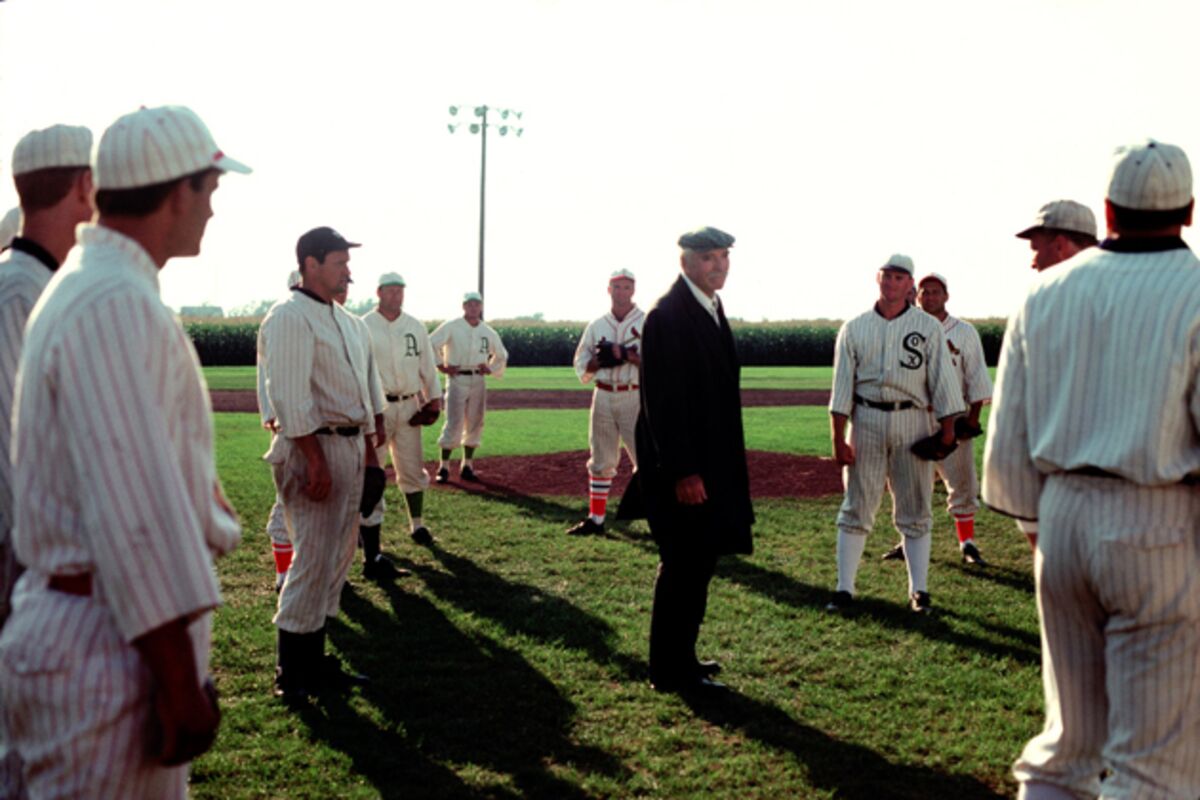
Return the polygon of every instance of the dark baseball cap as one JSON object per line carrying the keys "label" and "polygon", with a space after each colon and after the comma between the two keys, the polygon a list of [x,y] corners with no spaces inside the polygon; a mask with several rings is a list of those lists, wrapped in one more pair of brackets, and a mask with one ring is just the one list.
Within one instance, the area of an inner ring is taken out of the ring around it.
{"label": "dark baseball cap", "polygon": [[318,262],[322,262],[328,253],[360,247],[361,244],[349,241],[333,228],[326,226],[321,226],[313,229],[305,233],[297,240],[296,253],[299,265],[303,266],[306,257],[313,256]]}

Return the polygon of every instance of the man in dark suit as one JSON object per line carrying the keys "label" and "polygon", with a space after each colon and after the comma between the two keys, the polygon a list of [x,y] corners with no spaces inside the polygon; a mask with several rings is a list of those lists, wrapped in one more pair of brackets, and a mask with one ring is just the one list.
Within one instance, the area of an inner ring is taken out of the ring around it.
{"label": "man in dark suit", "polygon": [[751,528],[753,521],[741,413],[738,360],[733,337],[716,291],[725,285],[733,236],[708,226],[680,237],[682,275],[647,315],[643,331],[640,376],[641,410],[636,429],[639,480],[647,518],[660,553],[652,612],[650,642],[650,677],[655,690],[666,691],[725,688],[711,678],[721,669],[717,663],[698,661],[695,647],[706,608],[708,587],[719,555],[752,552]]}

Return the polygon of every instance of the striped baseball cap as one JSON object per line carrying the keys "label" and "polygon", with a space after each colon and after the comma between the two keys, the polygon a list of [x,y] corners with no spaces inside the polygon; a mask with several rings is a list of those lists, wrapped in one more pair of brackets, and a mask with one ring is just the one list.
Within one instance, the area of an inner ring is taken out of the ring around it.
{"label": "striped baseball cap", "polygon": [[897,253],[891,255],[885,264],[878,268],[881,270],[893,269],[907,272],[910,277],[914,275],[914,267],[913,260],[907,255]]}
{"label": "striped baseball cap", "polygon": [[1048,202],[1039,209],[1032,224],[1016,234],[1017,238],[1030,239],[1035,232],[1041,230],[1069,231],[1087,235],[1095,239],[1097,235],[1097,225],[1095,217],[1091,209],[1085,205],[1075,201],[1063,199]]}
{"label": "striped baseball cap", "polygon": [[162,183],[211,168],[247,174],[252,171],[249,167],[225,155],[216,144],[206,125],[194,112],[184,106],[164,106],[155,108],[142,108],[119,118],[104,132],[97,146],[93,162],[93,179],[97,189],[105,190],[138,188]]}
{"label": "striped baseball cap", "polygon": [[11,169],[14,176],[49,168],[72,167],[85,167],[89,165],[93,139],[91,131],[87,127],[57,124],[40,130],[30,131],[19,140],[13,151]]}
{"label": "striped baseball cap", "polygon": [[1137,143],[1120,147],[1115,151],[1113,168],[1106,196],[1115,205],[1134,210],[1163,211],[1183,208],[1191,202],[1193,187],[1192,173],[1188,157],[1180,147],[1150,139]]}

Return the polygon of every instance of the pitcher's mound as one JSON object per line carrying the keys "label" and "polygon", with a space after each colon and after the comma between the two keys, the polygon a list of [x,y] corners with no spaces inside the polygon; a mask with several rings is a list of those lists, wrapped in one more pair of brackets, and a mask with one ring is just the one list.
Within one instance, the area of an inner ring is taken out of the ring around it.
{"label": "pitcher's mound", "polygon": [[[525,495],[576,495],[586,499],[588,451],[569,451],[534,456],[483,457],[474,459],[474,468],[481,481],[474,483],[459,479],[457,459],[451,462],[449,483],[433,484],[432,488]],[[751,491],[753,497],[791,497],[806,498],[841,494],[843,490],[840,470],[832,460],[752,450],[747,453]],[[624,458],[611,490],[613,498],[622,495],[629,481],[630,465]],[[429,462],[426,466],[431,476],[436,473],[437,462]]]}

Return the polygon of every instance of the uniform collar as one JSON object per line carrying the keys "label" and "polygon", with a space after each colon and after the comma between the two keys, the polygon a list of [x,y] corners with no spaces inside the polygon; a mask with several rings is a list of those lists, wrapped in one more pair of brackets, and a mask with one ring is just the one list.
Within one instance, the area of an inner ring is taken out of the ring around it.
{"label": "uniform collar", "polygon": [[316,302],[326,305],[332,305],[332,301],[328,301],[324,300],[310,290],[297,286],[292,291],[300,293],[307,296]]}
{"label": "uniform collar", "polygon": [[1100,248],[1107,251],[1125,253],[1140,253],[1161,252],[1178,249],[1189,249],[1187,245],[1182,238],[1176,236],[1150,237],[1123,236],[1116,239],[1106,239],[1099,244]]}
{"label": "uniform collar", "polygon": [[52,272],[56,271],[61,264],[43,247],[34,240],[19,236],[11,240],[11,250],[22,252],[36,259]]}

